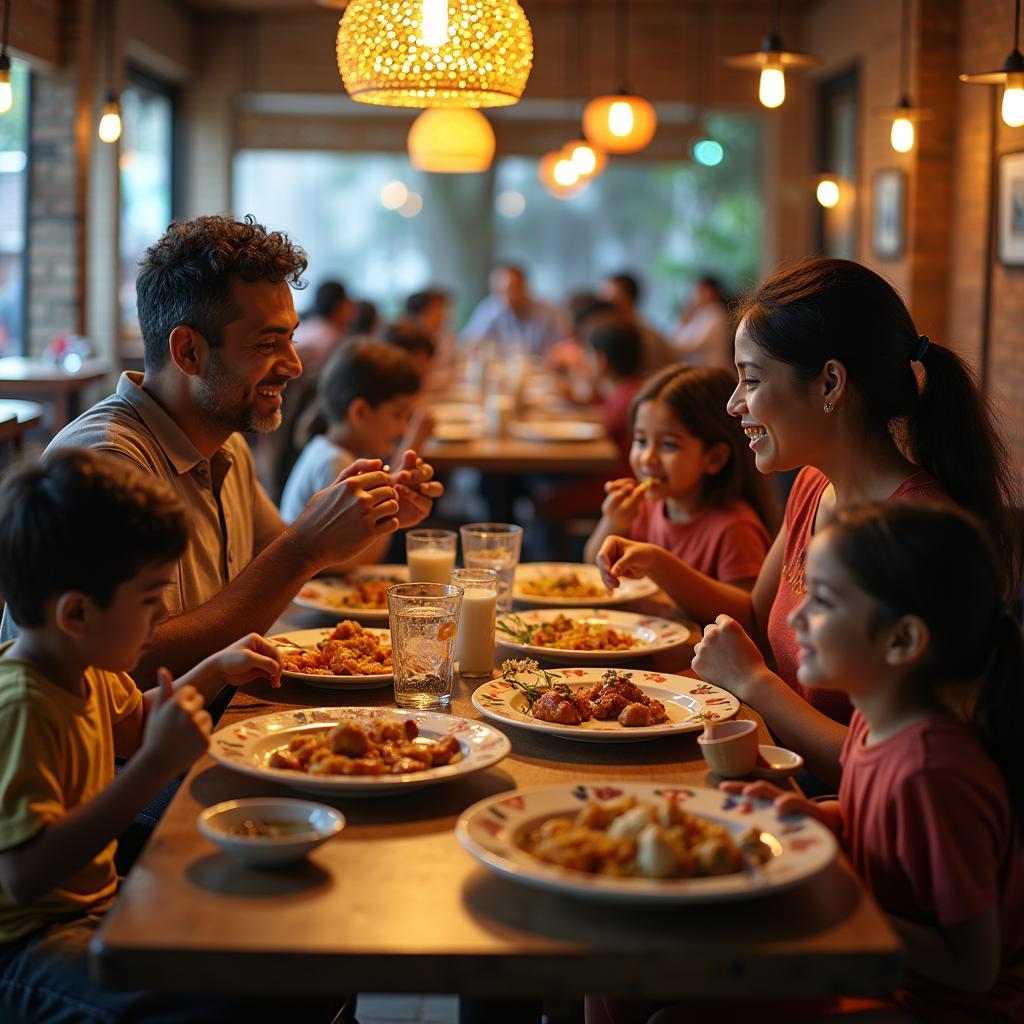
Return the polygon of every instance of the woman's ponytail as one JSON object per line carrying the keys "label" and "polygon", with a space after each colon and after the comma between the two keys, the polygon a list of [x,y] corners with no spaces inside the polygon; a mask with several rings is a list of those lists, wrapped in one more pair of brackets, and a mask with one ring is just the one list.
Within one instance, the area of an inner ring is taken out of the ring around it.
{"label": "woman's ponytail", "polygon": [[997,551],[1005,553],[1004,576],[1004,598],[1012,600],[1022,579],[1021,548],[1015,513],[1017,493],[1006,448],[997,431],[973,373],[964,361],[949,348],[929,343],[924,354],[924,383],[915,410],[908,416],[906,441],[913,460],[937,479],[948,495],[961,507],[974,513],[988,529]]}

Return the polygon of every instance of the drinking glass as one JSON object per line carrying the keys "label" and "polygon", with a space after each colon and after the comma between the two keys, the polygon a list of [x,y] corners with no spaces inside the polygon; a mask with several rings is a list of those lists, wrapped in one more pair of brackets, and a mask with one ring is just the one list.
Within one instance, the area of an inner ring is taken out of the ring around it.
{"label": "drinking glass", "polygon": [[458,661],[460,674],[464,677],[491,677],[494,668],[497,583],[497,573],[491,569],[454,569],[450,581],[463,589],[464,593],[456,645],[456,657]]}
{"label": "drinking glass", "polygon": [[452,531],[424,529],[410,531],[406,533],[406,548],[410,582],[421,583],[447,584],[455,564],[456,552],[456,534]]}
{"label": "drinking glass", "polygon": [[392,585],[387,592],[393,660],[395,700],[398,707],[422,710],[448,707],[451,701],[453,666],[463,592],[461,587],[446,584],[426,583]]}
{"label": "drinking glass", "polygon": [[515,571],[520,559],[523,530],[519,525],[496,523],[476,523],[460,527],[464,561],[467,568],[483,568],[496,570],[498,580],[497,599],[497,609],[502,612],[510,611],[512,604],[513,586]]}

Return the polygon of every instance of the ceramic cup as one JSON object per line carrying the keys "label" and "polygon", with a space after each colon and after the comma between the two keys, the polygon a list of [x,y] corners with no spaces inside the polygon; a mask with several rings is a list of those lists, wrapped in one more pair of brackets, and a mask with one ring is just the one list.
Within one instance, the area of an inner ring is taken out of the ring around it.
{"label": "ceramic cup", "polygon": [[754,769],[757,762],[758,750],[757,724],[753,721],[734,720],[714,724],[711,729],[696,738],[704,757],[711,770],[723,778],[734,778],[749,775]]}

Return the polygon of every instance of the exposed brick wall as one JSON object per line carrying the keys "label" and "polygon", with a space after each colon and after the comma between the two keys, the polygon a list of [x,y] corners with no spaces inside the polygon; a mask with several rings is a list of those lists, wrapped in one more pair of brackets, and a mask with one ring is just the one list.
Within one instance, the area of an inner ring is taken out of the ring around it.
{"label": "exposed brick wall", "polygon": [[[998,115],[1000,92],[994,87],[959,86],[958,107],[950,284],[949,295],[951,332],[961,350],[979,366],[983,361],[982,350],[987,345],[987,389],[1001,417],[1018,465],[1024,462],[1024,267],[1003,267],[989,248],[989,218],[992,207],[991,169],[993,156],[1024,149],[1024,128],[1008,128]],[[962,0],[958,70],[981,71],[1001,67],[1012,45],[1013,0]],[[986,272],[990,273],[989,306],[990,321],[987,339],[985,333]]]}

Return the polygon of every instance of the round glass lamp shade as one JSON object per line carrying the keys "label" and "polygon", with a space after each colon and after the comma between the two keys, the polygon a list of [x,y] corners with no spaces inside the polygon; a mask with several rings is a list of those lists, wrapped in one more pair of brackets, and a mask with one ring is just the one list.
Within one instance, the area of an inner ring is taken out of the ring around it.
{"label": "round glass lamp shade", "polygon": [[457,109],[436,108],[426,110],[418,116],[411,126],[407,141],[408,155],[413,166],[422,171],[438,173],[473,173],[485,171],[490,167],[495,151],[495,135],[486,117],[474,109]]}
{"label": "round glass lamp shade", "polygon": [[657,119],[653,106],[644,98],[623,94],[597,97],[589,102],[583,111],[583,131],[588,141],[605,152],[619,154],[636,152],[647,146],[655,134]]}
{"label": "round glass lamp shade", "polygon": [[336,47],[338,65],[346,90],[356,102],[399,107],[495,107],[515,104],[521,97],[533,63],[533,39],[529,23],[517,0],[351,0],[340,21]]}

